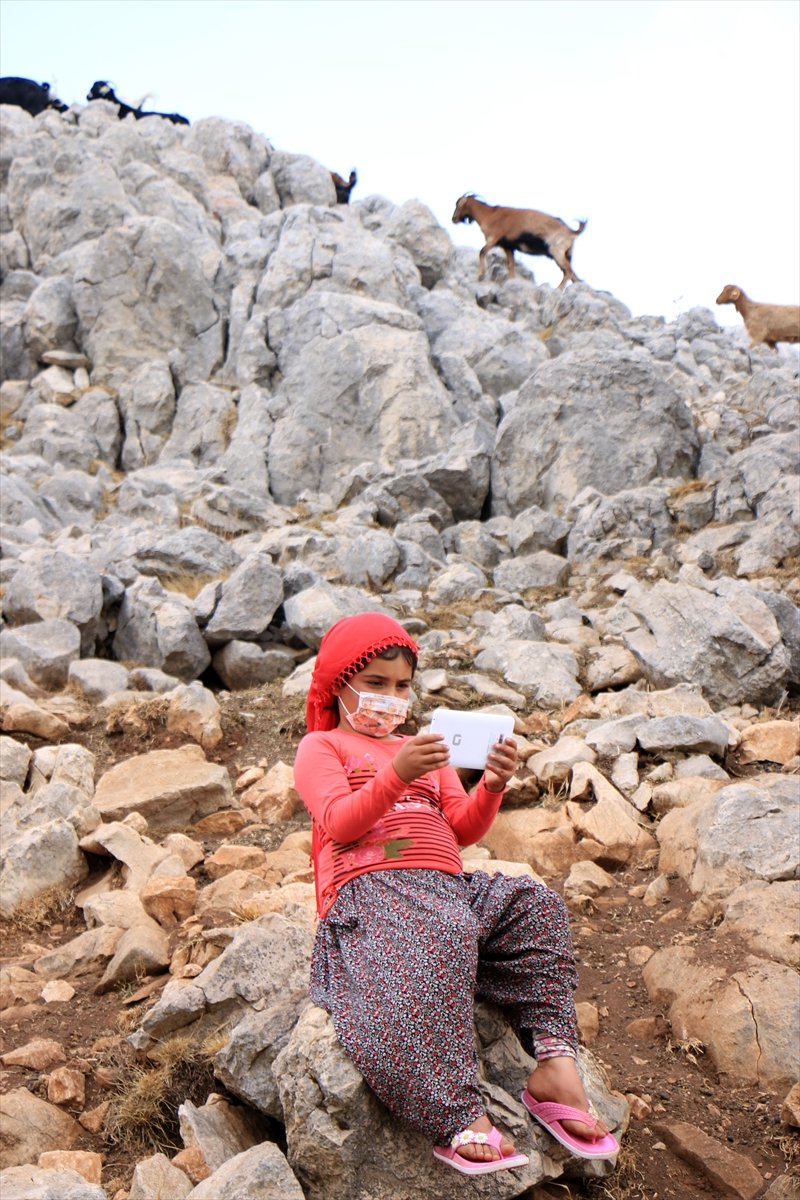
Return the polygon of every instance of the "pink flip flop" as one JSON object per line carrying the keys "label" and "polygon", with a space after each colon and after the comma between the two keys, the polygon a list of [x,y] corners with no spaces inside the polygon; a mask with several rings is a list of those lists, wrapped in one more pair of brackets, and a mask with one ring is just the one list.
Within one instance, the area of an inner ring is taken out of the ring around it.
{"label": "pink flip flop", "polygon": [[577,1157],[584,1159],[606,1159],[614,1156],[620,1151],[620,1146],[616,1138],[609,1134],[594,1140],[580,1138],[563,1129],[562,1120],[574,1120],[592,1124],[597,1119],[590,1114],[568,1106],[551,1102],[537,1102],[525,1089],[521,1094],[521,1100],[534,1119],[544,1127],[550,1135]]}
{"label": "pink flip flop", "polygon": [[501,1152],[502,1136],[497,1128],[493,1126],[488,1134],[467,1129],[454,1137],[449,1147],[435,1146],[433,1150],[433,1157],[466,1175],[481,1175],[524,1166],[529,1163],[529,1157],[523,1154],[513,1154],[486,1162],[477,1162],[464,1158],[459,1152],[459,1146],[471,1144],[489,1144]]}

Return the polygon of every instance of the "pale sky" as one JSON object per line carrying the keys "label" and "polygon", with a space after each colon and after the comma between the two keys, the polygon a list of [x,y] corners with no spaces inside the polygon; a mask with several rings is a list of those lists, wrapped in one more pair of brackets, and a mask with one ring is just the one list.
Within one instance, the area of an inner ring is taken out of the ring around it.
{"label": "pale sky", "polygon": [[[481,247],[478,229],[450,224],[455,201],[465,191],[477,191],[490,203],[533,208],[588,225],[575,245],[573,263],[579,277],[621,299],[635,313],[675,314],[695,305],[708,306],[722,325],[742,324],[732,307],[717,308],[713,300],[726,283],[738,284],[755,300],[796,304],[800,299],[800,4],[795,0],[0,0],[0,73],[50,82],[64,103],[82,102],[95,79],[109,80],[126,101],[185,114],[191,121],[214,115],[246,122],[279,149],[309,155],[344,175],[354,166],[360,177],[353,200],[378,192],[396,203],[418,197],[459,244]],[[521,257],[540,282],[556,284],[561,273],[548,259]]]}

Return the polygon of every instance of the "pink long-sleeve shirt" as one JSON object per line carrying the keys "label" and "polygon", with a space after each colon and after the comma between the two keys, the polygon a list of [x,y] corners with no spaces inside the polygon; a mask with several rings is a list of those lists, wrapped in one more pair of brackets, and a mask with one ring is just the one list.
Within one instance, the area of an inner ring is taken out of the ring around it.
{"label": "pink long-sleeve shirt", "polygon": [[504,792],[490,792],[482,779],[468,795],[453,767],[427,773],[411,783],[402,781],[391,762],[407,738],[375,739],[340,729],[308,733],[299,744],[294,766],[295,784],[313,820],[312,851],[319,916],[327,914],[344,882],[364,872],[396,868],[429,868],[456,874],[463,870],[458,847],[478,841],[489,829],[499,809]]}

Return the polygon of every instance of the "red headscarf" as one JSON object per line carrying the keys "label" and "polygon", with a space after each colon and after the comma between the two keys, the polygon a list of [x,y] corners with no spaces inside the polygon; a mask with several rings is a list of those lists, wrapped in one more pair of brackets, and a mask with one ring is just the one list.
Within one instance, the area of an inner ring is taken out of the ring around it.
{"label": "red headscarf", "polygon": [[420,648],[396,620],[380,612],[367,612],[339,619],[327,632],[322,639],[314,668],[307,701],[306,722],[309,731],[334,729],[339,725],[334,693],[340,689],[346,680],[366,666],[368,662],[392,646],[405,646],[417,657]]}

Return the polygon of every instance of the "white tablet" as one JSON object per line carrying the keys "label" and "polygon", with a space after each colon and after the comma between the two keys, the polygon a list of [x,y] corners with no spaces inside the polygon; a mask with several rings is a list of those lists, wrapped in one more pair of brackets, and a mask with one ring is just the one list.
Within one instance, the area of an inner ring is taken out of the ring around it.
{"label": "white tablet", "polygon": [[443,734],[450,750],[450,765],[456,767],[483,769],[490,749],[496,742],[513,734],[514,724],[513,716],[494,713],[450,710],[445,708],[436,708],[432,715],[430,731]]}

